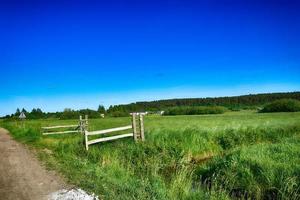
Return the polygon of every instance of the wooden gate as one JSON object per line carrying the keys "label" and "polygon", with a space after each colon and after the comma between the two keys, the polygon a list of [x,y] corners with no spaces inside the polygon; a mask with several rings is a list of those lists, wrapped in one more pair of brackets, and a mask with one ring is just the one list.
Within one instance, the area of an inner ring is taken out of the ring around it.
{"label": "wooden gate", "polygon": [[[93,131],[91,132],[85,129],[84,131],[85,139],[85,144],[86,150],[88,150],[88,146],[94,144],[102,142],[115,140],[128,137],[132,137],[136,141],[140,140],[143,141],[145,140],[144,133],[144,118],[143,114],[139,113],[132,113],[132,122],[130,125],[114,128],[102,130]],[[132,132],[130,133],[123,134],[105,137],[100,138],[91,140],[87,140],[90,139],[87,137],[94,135],[104,135],[109,133],[127,130],[128,130],[132,128]]]}

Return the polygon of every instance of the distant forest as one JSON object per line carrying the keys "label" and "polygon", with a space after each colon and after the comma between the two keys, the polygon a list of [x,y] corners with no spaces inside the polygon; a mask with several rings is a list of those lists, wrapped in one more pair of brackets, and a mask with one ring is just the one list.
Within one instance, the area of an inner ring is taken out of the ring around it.
{"label": "distant forest", "polygon": [[109,107],[108,112],[124,112],[126,113],[136,111],[155,111],[164,110],[171,107],[186,106],[223,106],[231,110],[248,109],[256,108],[262,106],[267,103],[280,99],[295,99],[300,100],[300,92],[288,92],[284,93],[275,93],[253,94],[239,96],[227,97],[202,98],[193,98],[173,99],[163,100],[144,102],[139,102],[123,105],[117,105]]}
{"label": "distant forest", "polygon": [[77,119],[79,115],[89,115],[89,118],[100,118],[101,114],[105,114],[109,116],[115,117],[128,116],[130,112],[136,112],[153,111],[153,112],[166,110],[170,108],[180,107],[207,106],[223,106],[230,110],[251,109],[255,109],[273,101],[281,99],[295,99],[300,100],[300,92],[289,92],[285,93],[276,93],[254,94],[238,96],[228,97],[202,98],[195,98],[173,99],[163,100],[144,102],[139,102],[128,104],[122,105],[118,105],[110,106],[109,109],[105,110],[104,106],[100,105],[97,110],[88,109],[74,110],[66,108],[63,112],[44,112],[38,108],[34,109],[29,112],[24,109],[17,109],[15,113],[2,118],[18,118],[21,112],[24,112],[28,119],[56,118],[65,119]]}
{"label": "distant forest", "polygon": [[39,108],[35,108],[30,111],[25,110],[24,108],[20,110],[18,107],[16,111],[14,114],[4,116],[3,118],[8,119],[18,119],[22,111],[25,115],[27,120],[28,119],[43,119],[50,118],[69,119],[79,119],[80,114],[84,117],[86,114],[90,118],[100,118],[102,114],[106,113],[104,106],[100,105],[99,106],[97,110],[87,109],[74,110],[67,108],[63,110],[65,111],[59,112],[44,112]]}

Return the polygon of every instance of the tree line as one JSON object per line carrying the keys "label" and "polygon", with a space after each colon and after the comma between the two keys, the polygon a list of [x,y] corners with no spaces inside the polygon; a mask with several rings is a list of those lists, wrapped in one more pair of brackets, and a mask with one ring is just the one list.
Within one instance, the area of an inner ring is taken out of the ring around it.
{"label": "tree line", "polygon": [[300,100],[300,92],[288,92],[284,93],[271,93],[257,94],[253,94],[238,96],[229,97],[197,98],[170,99],[145,102],[138,102],[129,104],[121,105],[110,106],[107,112],[115,112],[124,113],[135,112],[154,111],[165,110],[169,108],[175,107],[188,106],[223,106],[230,110],[251,109],[263,106],[265,104],[276,100],[283,99],[293,99]]}
{"label": "tree line", "polygon": [[172,108],[177,111],[182,110],[181,107],[185,107],[191,109],[190,107],[201,106],[222,106],[230,110],[251,109],[255,109],[273,101],[281,99],[293,99],[300,100],[300,92],[287,92],[285,93],[275,93],[253,94],[238,96],[228,97],[224,97],[192,98],[172,99],[133,103],[121,105],[115,105],[111,106],[106,110],[104,106],[100,105],[97,110],[88,109],[74,110],[66,108],[63,112],[43,112],[40,108],[35,108],[28,112],[23,108],[22,110],[18,109],[14,114],[5,116],[4,118],[18,118],[21,112],[24,112],[28,119],[56,118],[63,119],[77,119],[79,115],[89,115],[89,118],[100,118],[101,114],[105,114],[109,116],[116,117],[129,116],[129,113],[134,112],[143,112],[148,111],[153,112],[160,111],[164,110],[168,112]]}
{"label": "tree line", "polygon": [[103,105],[99,105],[98,109],[96,110],[88,109],[73,110],[69,108],[64,109],[64,111],[60,112],[44,112],[39,108],[33,108],[30,112],[23,108],[21,111],[18,107],[15,113],[10,115],[7,115],[3,118],[18,119],[22,111],[25,115],[27,119],[43,119],[50,118],[69,119],[78,119],[79,115],[83,115],[81,116],[88,115],[90,119],[91,118],[100,118],[101,114],[105,114],[106,112],[105,108]]}

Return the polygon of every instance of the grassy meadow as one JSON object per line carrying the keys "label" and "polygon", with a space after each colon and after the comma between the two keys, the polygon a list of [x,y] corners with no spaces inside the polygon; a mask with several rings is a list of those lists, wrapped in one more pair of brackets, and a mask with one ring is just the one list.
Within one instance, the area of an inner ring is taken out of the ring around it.
{"label": "grassy meadow", "polygon": [[[37,151],[40,158],[49,168],[59,171],[70,183],[97,194],[102,199],[233,199],[300,199],[300,112],[290,113],[258,113],[254,111],[241,111],[215,115],[171,116],[145,116],[145,133],[146,141],[136,143],[130,138],[92,145],[87,153],[84,148],[82,135],[74,134],[41,136],[40,127],[50,125],[77,124],[78,120],[59,120],[55,119],[39,120],[28,120],[23,123],[19,121],[1,121],[0,126],[9,130],[14,138],[28,145]],[[116,127],[130,124],[130,117],[95,119],[89,120],[89,130],[97,130]]]}

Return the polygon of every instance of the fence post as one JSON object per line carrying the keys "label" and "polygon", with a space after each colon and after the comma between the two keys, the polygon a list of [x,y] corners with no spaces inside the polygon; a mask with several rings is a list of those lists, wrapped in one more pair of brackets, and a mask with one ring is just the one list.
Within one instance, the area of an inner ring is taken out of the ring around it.
{"label": "fence post", "polygon": [[85,145],[87,152],[88,150],[88,136],[87,132],[89,131],[85,130],[84,131],[85,141]]}
{"label": "fence post", "polygon": [[144,135],[144,124],[143,115],[141,112],[139,116],[140,128],[140,136],[142,141],[144,141],[145,140]]}
{"label": "fence post", "polygon": [[133,133],[134,141],[137,141],[137,136],[136,121],[136,113],[132,113],[132,125]]}
{"label": "fence post", "polygon": [[80,114],[79,119],[80,133],[83,134],[83,128],[82,117]]}
{"label": "fence post", "polygon": [[88,115],[85,115],[85,130],[88,130]]}

